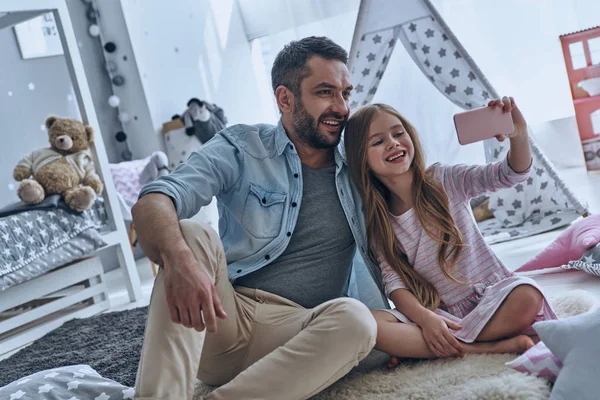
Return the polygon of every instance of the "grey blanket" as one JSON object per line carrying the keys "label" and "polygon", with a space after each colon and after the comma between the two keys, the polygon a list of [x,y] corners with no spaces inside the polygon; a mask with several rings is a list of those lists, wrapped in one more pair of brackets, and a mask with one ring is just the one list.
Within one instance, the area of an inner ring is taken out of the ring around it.
{"label": "grey blanket", "polygon": [[23,212],[27,211],[38,210],[47,210],[55,208],[60,208],[70,213],[75,214],[82,214],[72,209],[67,205],[59,194],[54,194],[46,197],[41,203],[37,204],[27,204],[21,201],[19,202],[12,203],[0,209],[0,218]]}

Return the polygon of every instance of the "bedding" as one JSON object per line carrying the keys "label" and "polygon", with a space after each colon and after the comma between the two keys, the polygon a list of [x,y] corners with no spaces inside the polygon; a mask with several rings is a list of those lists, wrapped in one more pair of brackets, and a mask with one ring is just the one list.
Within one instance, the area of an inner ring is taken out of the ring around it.
{"label": "bedding", "polygon": [[54,207],[38,208],[34,207],[26,211],[21,210],[17,213],[12,213],[0,219],[0,290],[40,275],[56,267],[83,256],[105,244],[98,231],[104,228],[108,219],[103,199],[99,197],[93,207],[81,213],[72,212],[59,206],[59,201]]}

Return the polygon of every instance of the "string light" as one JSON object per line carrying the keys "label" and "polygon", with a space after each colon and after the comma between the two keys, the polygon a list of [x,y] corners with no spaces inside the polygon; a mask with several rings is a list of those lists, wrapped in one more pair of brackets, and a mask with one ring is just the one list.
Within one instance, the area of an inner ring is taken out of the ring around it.
{"label": "string light", "polygon": [[[113,89],[113,94],[106,100],[110,107],[117,109],[117,118],[122,125],[131,122],[131,116],[126,111],[118,109],[121,105],[121,100],[118,96],[114,94],[114,88],[124,86],[126,82],[125,77],[119,72],[119,67],[116,61],[118,46],[114,41],[103,41],[102,33],[99,22],[100,15],[95,6],[94,0],[82,0],[88,7],[86,12],[86,16],[90,23],[88,30],[89,35],[100,40],[103,49],[105,53],[113,55],[112,59],[107,59],[105,64]],[[132,155],[127,144],[127,134],[120,129],[115,135],[115,140],[119,143],[123,150],[119,154],[122,159],[127,161],[132,159]],[[123,61],[128,60],[124,54]]]}

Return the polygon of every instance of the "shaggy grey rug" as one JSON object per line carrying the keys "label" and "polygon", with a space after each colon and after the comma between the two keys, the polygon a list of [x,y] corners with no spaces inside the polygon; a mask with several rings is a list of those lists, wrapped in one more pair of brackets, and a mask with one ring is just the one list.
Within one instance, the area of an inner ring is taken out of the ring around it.
{"label": "shaggy grey rug", "polygon": [[[406,362],[394,370],[380,370],[362,374],[350,374],[317,396],[313,400],[394,399],[436,399],[455,400],[477,399],[482,400],[547,399],[550,389],[547,381],[520,373],[504,366],[515,355],[469,355],[462,359]],[[147,307],[119,312],[103,314],[89,318],[72,320],[0,363],[0,387],[20,378],[42,370],[66,365],[87,364],[103,376],[133,387],[141,348]],[[551,301],[559,317],[574,315],[590,310],[596,302],[592,295],[584,291],[574,291]],[[213,389],[198,381],[195,399],[199,399]]]}
{"label": "shaggy grey rug", "polygon": [[68,365],[87,364],[104,377],[109,378],[128,386],[134,385],[143,339],[147,311],[147,307],[124,311],[102,314],[90,318],[70,320],[58,328],[6,359],[0,362],[0,387],[21,378],[39,371]]}

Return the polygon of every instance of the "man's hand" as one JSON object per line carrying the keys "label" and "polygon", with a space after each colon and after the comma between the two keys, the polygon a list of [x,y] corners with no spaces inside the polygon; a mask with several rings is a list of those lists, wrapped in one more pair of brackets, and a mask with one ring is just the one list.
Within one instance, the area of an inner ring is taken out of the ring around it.
{"label": "man's hand", "polygon": [[216,333],[217,329],[216,317],[224,319],[226,315],[213,283],[208,275],[189,250],[174,252],[172,256],[163,256],[164,282],[167,301],[172,321],[176,323],[180,323],[186,327],[191,327],[200,332],[206,328],[211,333]]}

